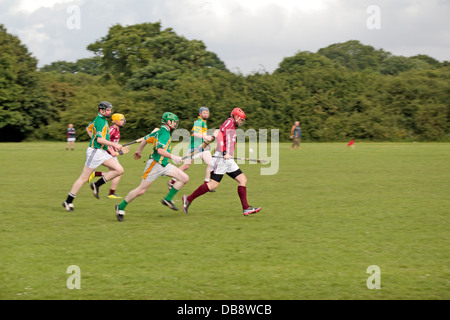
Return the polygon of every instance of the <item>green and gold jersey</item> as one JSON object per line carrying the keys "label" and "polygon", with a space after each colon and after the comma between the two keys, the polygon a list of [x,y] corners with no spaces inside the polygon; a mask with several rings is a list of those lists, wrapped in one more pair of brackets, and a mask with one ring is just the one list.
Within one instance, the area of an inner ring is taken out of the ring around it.
{"label": "green and gold jersey", "polygon": [[110,140],[109,131],[109,126],[107,120],[104,116],[99,113],[98,114],[93,123],[92,130],[92,137],[88,146],[97,149],[102,149],[106,151],[109,147],[105,145],[103,145],[97,142],[97,138],[103,138],[109,141]]}
{"label": "green and gold jersey", "polygon": [[200,117],[198,117],[198,118],[194,123],[192,130],[191,139],[191,143],[190,148],[194,148],[194,149],[198,147],[202,144],[203,140],[202,138],[198,138],[194,136],[194,133],[205,134],[206,134],[208,127],[207,129],[207,124],[205,120],[204,120]]}
{"label": "green and gold jersey", "polygon": [[156,151],[160,148],[167,150],[170,154],[171,150],[171,138],[169,129],[164,125],[157,131],[149,134],[145,137],[145,141],[149,144],[153,144],[153,149],[148,159],[153,159],[164,167],[168,164],[169,159],[162,156]]}

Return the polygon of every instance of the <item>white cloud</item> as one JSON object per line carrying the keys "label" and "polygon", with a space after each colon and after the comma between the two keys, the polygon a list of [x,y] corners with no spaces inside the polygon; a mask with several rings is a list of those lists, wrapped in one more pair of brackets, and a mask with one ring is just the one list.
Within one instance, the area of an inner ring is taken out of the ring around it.
{"label": "white cloud", "polygon": [[[75,61],[92,55],[85,47],[107,34],[109,27],[115,24],[130,25],[138,23],[161,21],[163,28],[173,28],[176,33],[190,39],[202,40],[210,51],[214,51],[230,70],[239,70],[245,74],[262,69],[272,72],[284,58],[294,55],[298,51],[314,51],[335,43],[355,40],[395,54],[409,56],[419,54],[427,54],[439,60],[450,60],[450,21],[447,16],[450,11],[450,1],[436,0],[421,1],[417,0],[276,0],[125,0],[41,0],[1,0],[0,5],[0,19],[9,31],[19,36],[39,61],[39,67],[58,60]],[[371,5],[379,6],[381,11],[381,30],[371,30],[367,28],[367,8]],[[81,19],[80,30],[68,30],[66,23],[68,18],[67,7],[73,4],[80,6]]]}
{"label": "white cloud", "polygon": [[31,13],[41,8],[50,8],[58,4],[61,4],[73,2],[77,2],[79,1],[69,0],[16,0],[12,11],[13,13],[24,12]]}

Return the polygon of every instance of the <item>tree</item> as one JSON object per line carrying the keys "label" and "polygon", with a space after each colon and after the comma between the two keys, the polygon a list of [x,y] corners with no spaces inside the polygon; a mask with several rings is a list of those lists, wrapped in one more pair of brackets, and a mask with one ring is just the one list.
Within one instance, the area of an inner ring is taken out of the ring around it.
{"label": "tree", "polygon": [[93,75],[101,75],[104,71],[101,64],[101,57],[95,57],[91,58],[80,59],[76,61],[78,62],[57,61],[45,66],[40,69],[40,71],[45,72],[68,73],[85,73]]}
{"label": "tree", "polygon": [[[129,26],[124,27],[118,24],[110,28],[108,35],[88,46],[88,50],[92,51],[102,59],[103,65],[111,74],[113,78],[117,79],[120,83],[124,84],[136,75],[141,81],[145,75],[159,77],[158,73],[154,72],[161,67],[151,67],[162,59],[169,69],[173,67],[182,72],[192,71],[193,69],[205,67],[212,67],[220,69],[225,69],[224,63],[219,60],[216,54],[207,51],[205,46],[202,41],[196,40],[190,40],[178,35],[170,28],[161,31],[161,25],[158,21],[157,23],[146,23]],[[133,81],[130,88],[138,88],[148,86],[138,84],[139,81]],[[147,68],[147,71],[141,71],[142,68]]]}
{"label": "tree", "polygon": [[377,71],[382,61],[391,55],[391,54],[382,50],[376,50],[371,46],[364,45],[355,40],[351,40],[344,43],[340,43],[334,44],[322,49],[318,50],[318,53],[328,58],[353,71],[357,71],[368,70]]}
{"label": "tree", "polygon": [[42,125],[47,124],[52,115],[50,99],[42,83],[40,76],[36,71],[37,61],[24,46],[17,37],[7,33],[7,30],[0,23],[0,141],[20,141],[24,139],[31,133]]}

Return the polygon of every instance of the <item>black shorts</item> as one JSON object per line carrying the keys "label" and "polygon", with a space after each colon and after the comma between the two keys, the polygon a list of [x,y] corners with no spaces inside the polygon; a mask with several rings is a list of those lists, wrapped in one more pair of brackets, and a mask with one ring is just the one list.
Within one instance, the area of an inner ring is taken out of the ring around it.
{"label": "black shorts", "polygon": [[[223,177],[223,174],[216,174],[213,172],[211,172],[210,178],[215,181],[219,183],[220,183]],[[235,171],[230,173],[226,173],[227,175],[233,179],[234,179],[242,173],[241,169],[239,169]]]}

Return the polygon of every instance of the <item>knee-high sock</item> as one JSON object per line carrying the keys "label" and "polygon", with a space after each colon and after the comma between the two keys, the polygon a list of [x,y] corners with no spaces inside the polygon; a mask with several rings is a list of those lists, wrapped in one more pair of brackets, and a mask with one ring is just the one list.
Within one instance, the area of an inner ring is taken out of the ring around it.
{"label": "knee-high sock", "polygon": [[238,186],[238,194],[241,201],[242,206],[243,210],[247,209],[249,206],[247,200],[247,196],[246,187],[244,186]]}
{"label": "knee-high sock", "polygon": [[210,191],[207,184],[205,183],[201,185],[186,199],[191,203],[194,199],[195,199],[200,196]]}

